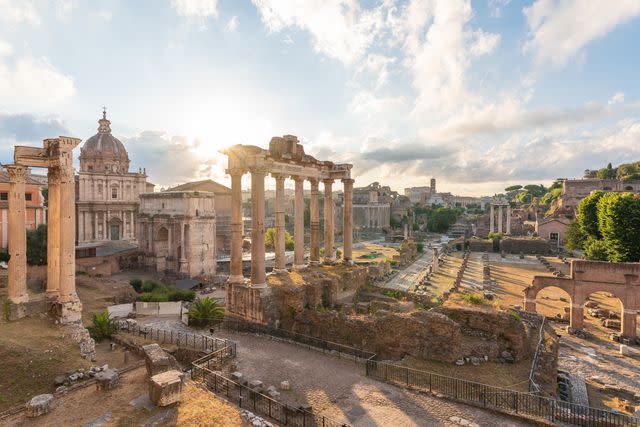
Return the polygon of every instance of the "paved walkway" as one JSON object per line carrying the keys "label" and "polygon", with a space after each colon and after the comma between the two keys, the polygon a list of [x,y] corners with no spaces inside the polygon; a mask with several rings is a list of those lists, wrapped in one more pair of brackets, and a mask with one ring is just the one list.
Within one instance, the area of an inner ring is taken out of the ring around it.
{"label": "paved walkway", "polygon": [[397,275],[395,276],[385,284],[385,287],[406,291],[418,284],[417,281],[419,279],[420,273],[424,272],[432,262],[432,255],[430,250],[426,250],[424,254],[417,259],[403,270],[399,271]]}

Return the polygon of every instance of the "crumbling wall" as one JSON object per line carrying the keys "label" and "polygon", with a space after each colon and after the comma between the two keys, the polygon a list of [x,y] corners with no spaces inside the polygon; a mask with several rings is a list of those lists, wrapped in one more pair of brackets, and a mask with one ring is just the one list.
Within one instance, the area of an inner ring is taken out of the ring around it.
{"label": "crumbling wall", "polygon": [[516,254],[522,253],[529,254],[546,254],[550,253],[550,247],[549,242],[541,238],[515,238],[505,237],[500,240],[500,250],[507,253]]}

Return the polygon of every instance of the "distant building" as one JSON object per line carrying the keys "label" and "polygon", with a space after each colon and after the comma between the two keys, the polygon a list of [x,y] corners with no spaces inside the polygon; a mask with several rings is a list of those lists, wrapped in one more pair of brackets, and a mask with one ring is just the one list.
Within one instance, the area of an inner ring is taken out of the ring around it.
{"label": "distant building", "polygon": [[433,177],[430,182],[430,186],[413,187],[405,188],[404,191],[404,195],[409,198],[412,204],[427,204],[427,200],[436,193],[436,181]]}
{"label": "distant building", "polygon": [[169,274],[177,274],[184,277],[209,277],[214,275],[216,270],[216,228],[215,197],[214,193],[199,191],[167,191],[158,193],[140,194],[141,202],[139,216],[140,234],[140,250],[143,254],[144,264],[150,269]]}
{"label": "distant building", "polygon": [[393,191],[387,186],[381,186],[377,181],[365,187],[353,188],[353,224],[356,229],[381,229],[390,226],[391,209],[391,205],[398,196],[397,192]]}
{"label": "distant building", "polygon": [[76,179],[76,217],[77,225],[76,230],[78,243],[112,240],[125,240],[133,242],[137,241],[137,215],[140,203],[139,198],[140,194],[154,191],[154,185],[147,182],[147,174],[141,170],[137,172],[129,172],[130,161],[123,143],[112,135],[109,121],[106,117],[106,111],[99,121],[98,133],[85,141],[80,152],[80,169]]}
{"label": "distant building", "polygon": [[[40,180],[35,176],[30,174],[27,178],[25,189],[26,228],[31,230],[36,228],[41,224],[46,223],[46,216],[45,201],[42,192],[43,186]],[[4,170],[0,168],[0,250],[6,250],[8,247],[8,236],[9,218],[8,203],[10,187],[9,174]]]}
{"label": "distant building", "polygon": [[535,226],[535,230],[539,237],[546,239],[554,247],[561,246],[564,244],[568,227],[572,220],[568,218],[560,216],[561,217],[550,217],[537,220]]}
{"label": "distant building", "polygon": [[218,253],[224,253],[228,254],[230,252],[231,218],[231,189],[210,179],[182,184],[166,190],[170,192],[183,191],[201,191],[215,194],[216,237],[216,246]]}
{"label": "distant building", "polygon": [[562,182],[562,192],[557,203],[561,207],[570,208],[576,210],[580,200],[590,195],[592,191],[598,190],[610,192],[627,192],[640,193],[640,180],[624,181],[613,179],[598,179],[589,178],[573,180],[565,179]]}

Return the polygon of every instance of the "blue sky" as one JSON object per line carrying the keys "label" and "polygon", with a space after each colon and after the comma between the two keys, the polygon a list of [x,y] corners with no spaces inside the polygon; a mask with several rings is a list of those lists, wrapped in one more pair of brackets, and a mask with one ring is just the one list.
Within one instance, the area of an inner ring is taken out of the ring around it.
{"label": "blue sky", "polygon": [[461,194],[492,194],[513,183],[548,183],[556,177],[579,177],[584,169],[606,164],[640,160],[640,81],[640,1],[632,0],[601,1],[597,0],[402,0],[103,0],[0,0],[0,163],[10,163],[13,143],[39,145],[42,138],[63,134],[86,139],[95,133],[102,105],[106,105],[113,131],[129,149],[133,167],[145,166],[153,182],[163,186],[208,177],[227,183],[220,149],[238,143],[266,146],[272,135],[295,134],[304,142],[307,151],[323,159],[353,163],[357,186],[379,181],[399,190],[409,185],[428,185],[429,177],[437,177],[440,190]]}

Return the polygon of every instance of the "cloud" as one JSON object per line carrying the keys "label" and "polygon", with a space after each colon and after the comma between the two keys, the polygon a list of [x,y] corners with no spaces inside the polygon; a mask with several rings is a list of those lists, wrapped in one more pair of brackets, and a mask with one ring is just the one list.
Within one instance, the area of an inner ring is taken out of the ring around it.
{"label": "cloud", "polygon": [[40,17],[35,8],[30,0],[0,0],[0,21],[4,22],[11,25],[16,24],[23,24],[21,23],[36,25],[40,23]]}
{"label": "cloud", "polygon": [[224,174],[221,156],[215,156],[211,158],[204,158],[197,151],[202,142],[181,136],[173,136],[161,131],[146,130],[135,136],[122,139],[128,151],[132,164],[132,168],[145,167],[152,182],[159,186],[168,187],[196,179],[211,178],[220,179]]}
{"label": "cloud", "polygon": [[278,32],[289,27],[296,27],[309,32],[312,37],[315,50],[327,56],[338,60],[347,65],[353,64],[364,55],[365,51],[370,47],[382,28],[384,16],[381,9],[363,10],[356,0],[251,0],[259,11],[262,21],[271,32]]}
{"label": "cloud", "polygon": [[536,0],[532,5],[523,9],[530,32],[524,47],[524,52],[533,52],[538,63],[550,62],[557,65],[563,65],[589,43],[594,40],[604,36],[618,26],[635,18],[640,15],[640,2],[636,0],[619,0],[605,3],[600,0]]}
{"label": "cloud", "polygon": [[235,32],[237,30],[239,22],[237,16],[233,16],[227,23],[226,25],[226,29],[231,32]]}
{"label": "cloud", "polygon": [[497,18],[501,17],[503,9],[510,4],[511,0],[489,0],[489,4],[490,14],[492,17]]}
{"label": "cloud", "polygon": [[44,57],[37,58],[29,56],[17,58],[11,63],[10,58],[3,58],[0,54],[0,97],[3,101],[5,108],[13,108],[22,109],[26,107],[40,108],[55,105],[73,96],[76,92],[73,77],[60,72]]}
{"label": "cloud", "polygon": [[41,146],[42,140],[49,137],[56,137],[62,135],[67,135],[70,133],[65,125],[60,118],[53,116],[39,116],[25,113],[15,114],[4,112],[0,112],[0,163],[4,164],[13,162],[13,145],[24,145]]}
{"label": "cloud", "polygon": [[618,92],[609,100],[608,104],[610,105],[617,104],[623,102],[624,102],[625,96],[626,95],[622,92]]}
{"label": "cloud", "polygon": [[0,39],[0,58],[11,55],[13,51],[13,50],[12,46],[8,43]]}
{"label": "cloud", "polygon": [[217,6],[217,0],[171,0],[171,6],[176,10],[179,15],[187,17],[198,17],[200,18],[217,17],[218,13]]}

